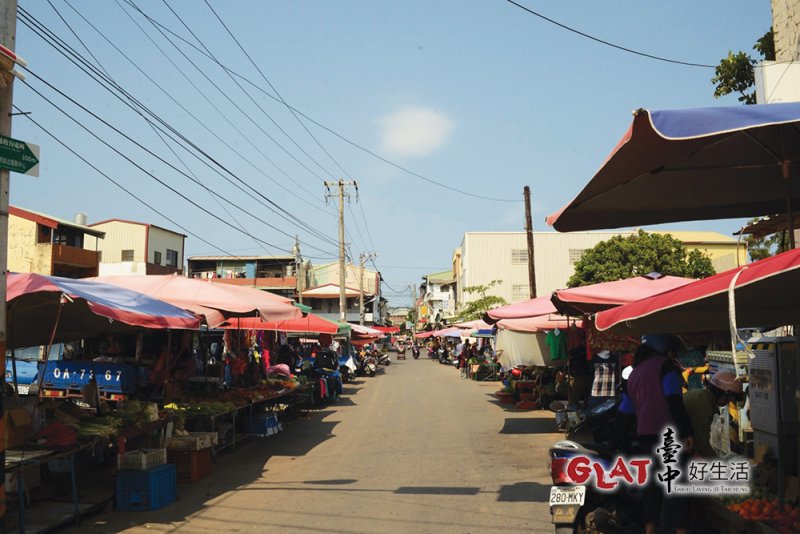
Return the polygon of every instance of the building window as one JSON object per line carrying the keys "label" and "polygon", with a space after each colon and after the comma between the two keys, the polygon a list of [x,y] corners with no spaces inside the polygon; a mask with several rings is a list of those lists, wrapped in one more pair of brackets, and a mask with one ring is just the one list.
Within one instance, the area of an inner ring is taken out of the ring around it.
{"label": "building window", "polygon": [[177,267],[178,263],[178,252],[174,250],[166,249],[166,265],[172,267]]}
{"label": "building window", "polygon": [[132,262],[134,259],[134,250],[130,249],[128,250],[122,250],[121,253],[121,261],[126,262]]}
{"label": "building window", "polygon": [[583,256],[587,249],[569,249],[568,254],[569,252],[569,261],[570,265],[573,265],[582,259]]}
{"label": "building window", "polygon": [[511,264],[528,264],[528,254],[526,249],[511,249]]}
{"label": "building window", "polygon": [[52,239],[52,230],[48,227],[37,223],[37,243],[43,244],[47,244],[51,243]]}
{"label": "building window", "polygon": [[159,251],[154,251],[154,258],[153,263],[157,265],[161,265],[162,259],[162,253]]}
{"label": "building window", "polygon": [[530,290],[529,285],[525,284],[512,284],[512,300],[517,301],[528,300],[530,297]]}

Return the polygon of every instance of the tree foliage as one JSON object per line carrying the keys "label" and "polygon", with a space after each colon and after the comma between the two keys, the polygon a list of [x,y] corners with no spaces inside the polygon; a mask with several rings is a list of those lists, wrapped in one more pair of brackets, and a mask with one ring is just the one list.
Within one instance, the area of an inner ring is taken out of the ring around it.
{"label": "tree foliage", "polygon": [[[757,261],[774,255],[789,250],[789,246],[788,231],[782,231],[777,233],[762,237],[757,238],[752,235],[748,235],[744,240],[749,255],[752,261]],[[761,218],[755,218],[748,221],[748,226],[758,221]]]}
{"label": "tree foliage", "polygon": [[495,307],[507,304],[507,301],[501,297],[493,295],[487,295],[487,292],[493,287],[502,283],[502,280],[493,280],[485,285],[470,286],[463,289],[465,293],[480,295],[477,299],[464,304],[458,315],[459,321],[466,321],[478,319],[484,315],[486,311]]}
{"label": "tree foliage", "polygon": [[575,265],[575,271],[568,281],[568,286],[573,287],[613,281],[656,272],[666,275],[680,276],[692,278],[703,278],[716,273],[709,258],[697,250],[688,251],[682,243],[670,235],[648,233],[640,230],[637,234],[626,236],[616,236],[600,243],[585,252],[581,259]]}
{"label": "tree foliage", "polygon": [[[742,51],[735,53],[729,51],[727,57],[721,60],[720,64],[715,69],[715,75],[711,80],[715,85],[714,96],[718,98],[733,93],[739,93],[738,100],[745,104],[756,104],[755,92],[751,89],[755,84],[755,77],[754,66],[758,62],[748,54]],[[772,28],[757,41],[753,48],[765,60],[775,60],[774,36]]]}

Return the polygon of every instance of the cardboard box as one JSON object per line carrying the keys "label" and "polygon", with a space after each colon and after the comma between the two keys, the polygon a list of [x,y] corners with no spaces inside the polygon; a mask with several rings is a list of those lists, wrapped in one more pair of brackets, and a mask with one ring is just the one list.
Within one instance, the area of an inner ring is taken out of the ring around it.
{"label": "cardboard box", "polygon": [[26,443],[27,435],[32,423],[31,417],[25,408],[11,408],[6,411],[5,445],[6,449],[13,449],[22,447]]}

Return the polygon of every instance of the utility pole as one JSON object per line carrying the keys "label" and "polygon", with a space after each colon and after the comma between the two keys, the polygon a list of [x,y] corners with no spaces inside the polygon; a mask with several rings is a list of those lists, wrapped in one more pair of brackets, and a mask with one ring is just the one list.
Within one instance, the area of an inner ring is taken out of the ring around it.
{"label": "utility pole", "polygon": [[296,234],[295,244],[293,248],[293,253],[295,260],[295,266],[296,288],[298,296],[298,301],[301,305],[303,301],[302,293],[304,288],[303,280],[304,278],[304,273],[303,262],[300,251],[300,245],[299,238]]}
{"label": "utility pole", "polygon": [[412,311],[411,315],[412,323],[412,333],[416,335],[416,328],[418,320],[418,312],[417,291],[417,287],[415,283],[413,283],[410,285],[412,300]]}
{"label": "utility pole", "polygon": [[526,223],[527,253],[528,261],[529,283],[529,291],[531,299],[536,298],[536,283],[534,259],[534,246],[531,211],[530,196],[530,190],[529,186],[524,186],[524,196]]}
{"label": "utility pole", "polygon": [[[344,181],[340,179],[336,182],[331,182],[325,181],[324,184],[327,190],[326,196],[326,200],[338,195],[339,223],[339,279],[340,293],[339,300],[340,322],[346,322],[346,316],[347,306],[345,285],[346,281],[345,247],[344,212],[344,200],[350,196],[346,191],[346,187],[352,187],[358,192],[358,185],[356,181]],[[330,187],[338,187],[338,194],[331,193]]]}
{"label": "utility pole", "polygon": [[[7,313],[6,306],[7,261],[8,237],[8,224],[10,172],[4,169],[0,169],[0,366],[5,370]],[[4,0],[0,5],[0,43],[13,53],[15,49],[17,9],[17,0]],[[5,82],[0,89],[0,135],[10,137],[11,133],[12,120],[11,116],[13,100],[13,76],[5,77]],[[0,388],[0,460],[0,479],[5,480],[5,432],[6,425],[4,388]],[[5,531],[5,521],[6,503],[5,484],[0,489],[0,530]]]}
{"label": "utility pole", "polygon": [[[363,326],[365,319],[364,294],[364,273],[365,263],[376,256],[374,253],[365,254],[361,253],[359,257],[360,261],[359,263],[360,267],[360,280],[359,287],[360,297],[359,301],[360,317],[359,324]],[[374,314],[375,310],[373,305],[373,321],[374,319]]]}

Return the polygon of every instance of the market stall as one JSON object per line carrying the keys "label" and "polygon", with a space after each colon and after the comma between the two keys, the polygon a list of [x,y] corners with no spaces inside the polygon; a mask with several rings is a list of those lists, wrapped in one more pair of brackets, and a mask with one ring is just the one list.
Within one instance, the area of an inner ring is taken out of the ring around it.
{"label": "market stall", "polygon": [[[788,232],[790,249],[794,248],[795,211],[800,194],[797,172],[793,169],[800,153],[800,103],[777,104],[664,111],[637,110],[632,125],[592,179],[572,202],[547,219],[559,231],[587,230],[679,221],[782,214]],[[772,479],[780,501],[773,511],[797,500],[798,428],[797,401],[798,349],[795,337],[766,340],[763,344],[748,344],[739,339],[737,326],[793,325],[795,336],[800,319],[798,315],[793,251],[703,280],[643,301],[598,314],[598,328],[629,333],[647,330],[680,332],[712,329],[729,330],[728,359],[734,372],[744,365],[750,380],[749,397],[753,427],[771,435],[759,450],[774,449],[773,465],[766,464],[764,455],[755,452],[757,488]],[[748,520],[775,520],[755,494],[740,504],[732,504],[733,510]],[[715,513],[717,501],[711,501],[708,509],[717,525],[731,531],[759,530],[759,524],[752,521],[731,521],[731,514]],[[773,522],[780,531],[797,531],[800,525],[800,523]],[[781,447],[784,438],[795,441],[787,448]],[[739,360],[739,349],[745,353],[744,360]]]}

